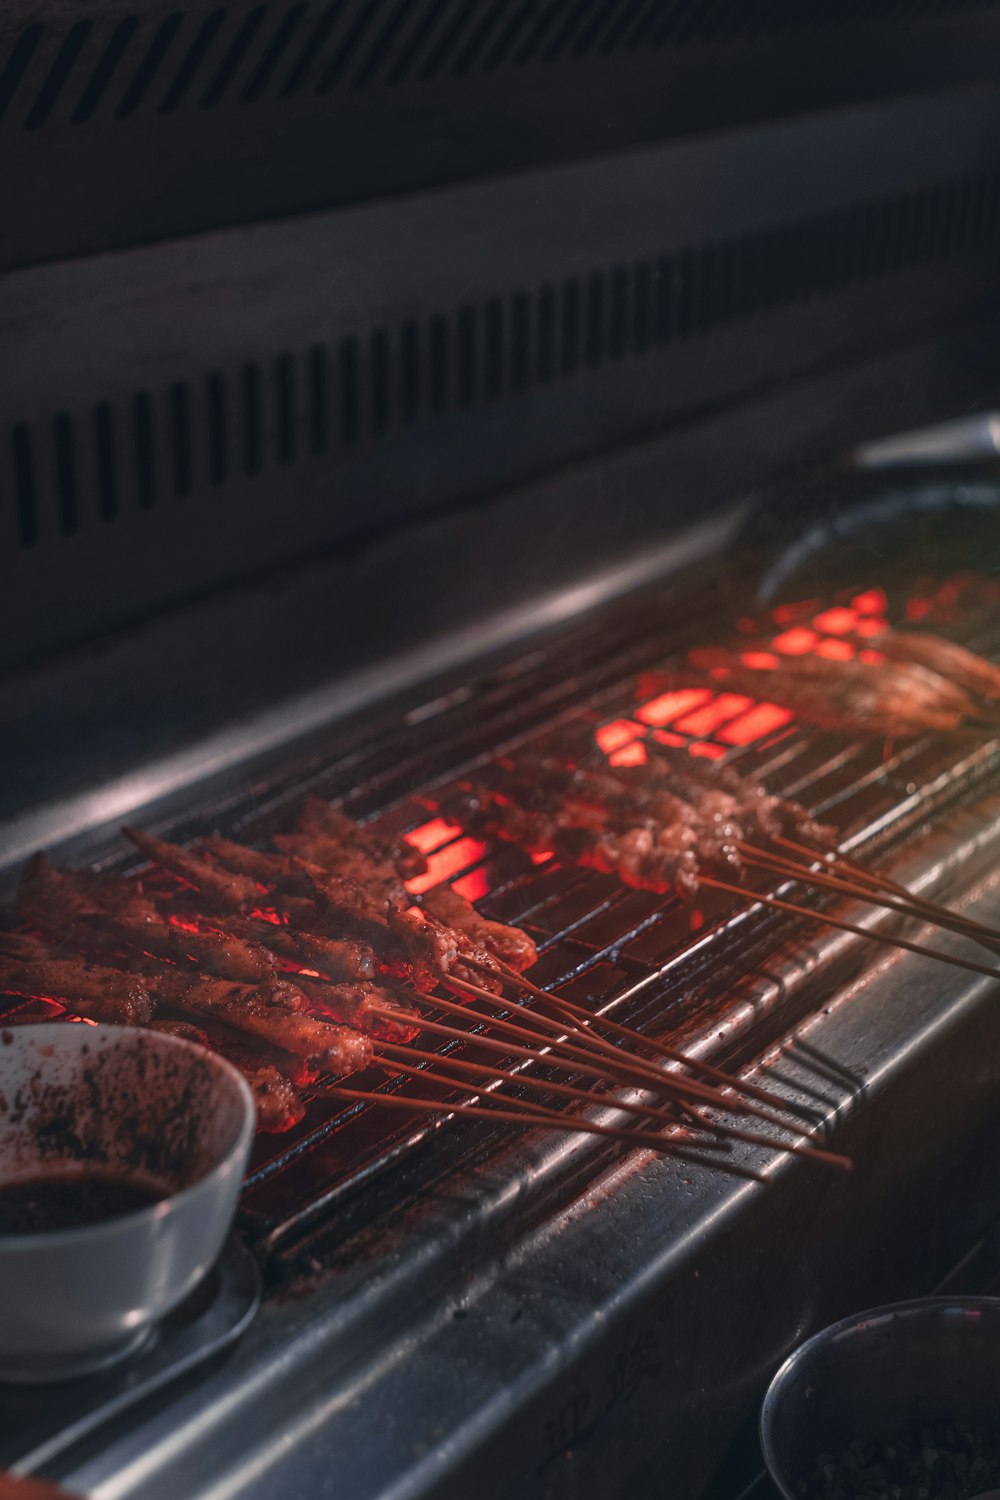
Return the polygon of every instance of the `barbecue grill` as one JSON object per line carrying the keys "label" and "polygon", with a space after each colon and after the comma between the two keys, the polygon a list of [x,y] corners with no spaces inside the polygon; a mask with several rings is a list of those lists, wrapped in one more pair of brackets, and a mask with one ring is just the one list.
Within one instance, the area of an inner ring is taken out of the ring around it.
{"label": "barbecue grill", "polygon": [[[292,1132],[258,1138],[233,1242],[212,1283],[127,1370],[55,1389],[0,1392],[0,1461],[102,1497],[400,1496],[726,1494],[721,1463],[778,1362],[808,1331],[853,1308],[930,1291],[1000,1215],[992,1140],[999,1017],[994,979],[872,939],[917,938],[957,959],[985,956],[957,938],[764,876],[755,891],[857,923],[869,937],[716,891],[687,904],[515,849],[454,821],[455,789],[567,734],[588,739],[595,763],[633,764],[650,746],[751,772],[837,828],[843,847],[920,893],[987,920],[997,915],[998,746],[988,735],[881,740],[807,729],[776,705],[684,678],[690,648],[799,629],[835,660],[848,629],[876,616],[911,624],[944,599],[951,633],[987,656],[1000,654],[1000,618],[967,583],[996,572],[1000,474],[961,441],[882,440],[995,407],[1000,218],[996,8],[782,4],[352,3],[169,8],[17,2],[0,21],[0,138],[12,211],[0,245],[6,447],[4,478],[2,897],[36,848],[75,866],[134,872],[123,820],[183,842],[214,830],[263,846],[309,791],[417,845],[430,861],[411,894],[444,882],[538,941],[536,984],[764,1083],[819,1122],[856,1168],[842,1179],[805,1160],[737,1147],[730,1174],[584,1137],[348,1102],[318,1088]],[[58,1013],[52,1002],[0,999],[9,1021]],[[615,1099],[594,1094],[594,1120],[620,1121]],[[406,1081],[373,1073],[369,1086],[399,1094]]]}

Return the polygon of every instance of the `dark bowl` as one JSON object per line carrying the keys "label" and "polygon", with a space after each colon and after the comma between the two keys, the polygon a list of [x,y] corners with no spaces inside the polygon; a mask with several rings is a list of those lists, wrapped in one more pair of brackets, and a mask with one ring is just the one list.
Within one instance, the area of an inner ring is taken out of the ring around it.
{"label": "dark bowl", "polygon": [[956,1423],[966,1427],[996,1427],[1000,1416],[1000,1299],[943,1296],[894,1304],[856,1314],[823,1330],[799,1347],[783,1364],[771,1382],[762,1407],[760,1429],[763,1455],[772,1478],[785,1500],[802,1500],[801,1483],[814,1476],[818,1455],[847,1448],[853,1440],[890,1438],[916,1426]]}

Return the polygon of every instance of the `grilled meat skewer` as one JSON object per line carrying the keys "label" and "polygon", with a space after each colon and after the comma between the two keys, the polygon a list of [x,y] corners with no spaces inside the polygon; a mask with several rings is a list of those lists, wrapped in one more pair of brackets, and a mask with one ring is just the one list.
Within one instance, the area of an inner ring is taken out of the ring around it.
{"label": "grilled meat skewer", "polygon": [[972,694],[991,700],[1000,700],[1000,667],[985,658],[946,638],[929,633],[908,630],[900,631],[887,629],[882,633],[865,638],[865,645],[874,648],[891,661],[914,663],[932,671]]}
{"label": "grilled meat skewer", "polygon": [[134,883],[109,875],[84,874],[55,869],[43,854],[35,855],[25,867],[18,888],[18,908],[25,921],[53,940],[98,955],[125,950],[199,968],[218,977],[252,983],[271,977],[275,961],[264,946],[220,933],[192,931],[173,924]]}
{"label": "grilled meat skewer", "polygon": [[316,1061],[323,1069],[335,1072],[350,1072],[367,1064],[371,1049],[369,1040],[343,1027],[305,1015],[306,997],[294,986],[280,979],[253,987],[176,970],[143,979],[153,1000],[198,1016],[222,1022],[294,1055]]}
{"label": "grilled meat skewer", "polygon": [[[296,827],[298,833],[364,853],[371,863],[385,863],[403,880],[427,873],[427,859],[421,851],[404,840],[389,840],[368,826],[362,825],[316,796],[310,795],[305,798],[299,808]],[[322,865],[324,860],[313,861]]]}
{"label": "grilled meat skewer", "polygon": [[[238,881],[253,882],[253,908],[270,903],[299,931],[342,941],[372,945],[385,970],[412,978],[418,986],[432,985],[452,971],[461,952],[489,965],[490,953],[473,945],[467,936],[431,923],[391,901],[381,901],[356,880],[335,876],[296,857],[259,851],[218,836],[202,840],[193,856],[157,840],[138,845],[171,869],[187,868],[189,880],[204,878],[202,894],[211,900],[211,872],[219,867]],[[222,901],[232,903],[233,891],[226,891]],[[459,977],[466,977],[459,964]]]}
{"label": "grilled meat skewer", "polygon": [[123,831],[128,838],[151,863],[169,871],[186,884],[197,890],[217,910],[240,913],[251,910],[260,903],[262,892],[253,879],[200,858],[197,854],[131,826],[124,826]]}
{"label": "grilled meat skewer", "polygon": [[6,934],[0,942],[0,990],[26,998],[52,1000],[87,1018],[115,1024],[140,1025],[153,1018],[153,1003],[145,980],[81,959],[51,952],[33,939]]}
{"label": "grilled meat skewer", "polygon": [[227,1037],[218,1028],[211,1034],[190,1022],[168,1019],[154,1019],[148,1027],[192,1042],[225,1057],[243,1074],[250,1086],[255,1099],[258,1129],[270,1133],[281,1133],[291,1128],[304,1117],[305,1103],[292,1083],[276,1066],[262,1062],[253,1049],[249,1049],[236,1037]]}
{"label": "grilled meat skewer", "polygon": [[[386,987],[372,984],[328,984],[299,975],[297,983],[314,1008],[335,1021],[355,1028],[376,1039],[394,1042],[411,1041],[420,1030],[420,1015],[407,1001]],[[391,1020],[379,1015],[378,1010],[391,1007],[398,1019]],[[412,1025],[398,1018],[412,1016]]]}
{"label": "grilled meat skewer", "polygon": [[833,661],[817,656],[782,658],[778,667],[760,668],[747,665],[739,653],[719,648],[701,648],[690,653],[691,664],[709,672],[714,680],[786,706],[802,719],[822,728],[857,733],[873,733],[887,738],[1000,726],[993,709],[978,704],[961,688],[917,663],[900,662],[888,667],[857,661]]}
{"label": "grilled meat skewer", "polygon": [[537,950],[534,942],[529,935],[518,928],[484,918],[470,902],[449,886],[441,885],[426,894],[423,900],[423,908],[444,924],[459,932],[467,934],[476,944],[520,973],[532,966],[537,961]]}

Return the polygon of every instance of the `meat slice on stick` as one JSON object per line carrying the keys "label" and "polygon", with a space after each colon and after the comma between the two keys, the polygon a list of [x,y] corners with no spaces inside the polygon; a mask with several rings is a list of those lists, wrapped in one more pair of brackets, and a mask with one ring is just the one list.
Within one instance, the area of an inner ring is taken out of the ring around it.
{"label": "meat slice on stick", "polygon": [[519,973],[531,967],[537,959],[537,948],[530,936],[518,928],[484,918],[468,900],[448,885],[441,885],[427,893],[423,899],[423,907],[444,924],[465,933],[490,954]]}
{"label": "meat slice on stick", "polygon": [[216,909],[239,912],[252,909],[260,901],[260,890],[251,878],[217,867],[190,851],[131,826],[125,826],[122,831],[148,860],[174,874],[186,884],[199,891]]}
{"label": "meat slice on stick", "polygon": [[274,962],[266,947],[219,932],[193,931],[173,923],[135,883],[112,875],[56,870],[41,853],[28,861],[19,883],[18,908],[25,921],[61,945],[96,954],[127,950],[199,968],[208,973],[243,982],[258,982],[273,973]]}
{"label": "meat slice on stick", "polygon": [[250,1047],[235,1034],[227,1034],[224,1028],[204,1029],[188,1022],[170,1019],[156,1019],[150,1023],[150,1028],[187,1040],[216,1052],[234,1065],[245,1077],[253,1093],[257,1112],[257,1128],[268,1133],[281,1133],[291,1128],[301,1120],[305,1113],[304,1101],[288,1077],[275,1066],[265,1061],[258,1055],[260,1050]]}
{"label": "meat slice on stick", "polygon": [[152,1018],[153,1002],[145,980],[77,957],[54,953],[28,938],[5,936],[0,942],[0,990],[26,998],[54,1000],[74,1013],[91,1019],[115,1024],[140,1025]]}

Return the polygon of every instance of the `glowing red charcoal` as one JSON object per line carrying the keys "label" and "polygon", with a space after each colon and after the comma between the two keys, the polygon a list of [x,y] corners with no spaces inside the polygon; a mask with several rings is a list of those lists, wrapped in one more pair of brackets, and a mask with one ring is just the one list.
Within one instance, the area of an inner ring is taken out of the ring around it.
{"label": "glowing red charcoal", "polygon": [[664,693],[648,702],[636,711],[636,718],[646,725],[657,726],[665,725],[702,704],[711,697],[711,690],[704,688],[693,688]]}
{"label": "glowing red charcoal", "polygon": [[788,710],[776,704],[765,702],[757,704],[731,722],[718,730],[717,737],[727,745],[734,746],[750,744],[783,727],[792,720],[793,714]]}
{"label": "glowing red charcoal", "polygon": [[689,746],[689,753],[694,756],[711,760],[721,759],[726,753],[725,747],[708,742],[696,742]]}
{"label": "glowing red charcoal", "polygon": [[815,655],[832,660],[851,660],[855,655],[855,649],[849,642],[834,638],[826,638],[819,642],[815,651]]}
{"label": "glowing red charcoal", "polygon": [[487,847],[485,843],[468,837],[458,839],[433,853],[428,857],[428,868],[425,873],[406,881],[406,888],[413,894],[421,894],[466,870],[484,857]]}
{"label": "glowing red charcoal", "polygon": [[723,692],[718,694],[710,703],[677,721],[675,727],[680,731],[691,736],[701,737],[709,734],[720,725],[751,706],[753,700],[743,695]]}
{"label": "glowing red charcoal", "polygon": [[795,603],[790,603],[776,607],[772,612],[772,618],[778,624],[788,624],[798,619],[810,609],[819,601],[808,600]]}
{"label": "glowing red charcoal", "polygon": [[442,817],[437,817],[404,834],[405,841],[423,853],[427,854],[443,845],[461,831],[459,825]]}
{"label": "glowing red charcoal", "polygon": [[814,617],[813,623],[817,630],[829,635],[843,635],[852,631],[858,623],[858,611],[842,606],[835,606]]}
{"label": "glowing red charcoal", "polygon": [[773,639],[772,644],[775,650],[784,655],[805,655],[814,649],[819,638],[816,631],[803,626],[797,626],[787,630]]}
{"label": "glowing red charcoal", "polygon": [[888,600],[884,591],[880,588],[871,588],[857,595],[850,601],[854,610],[863,615],[884,615],[888,608]]}
{"label": "glowing red charcoal", "polygon": [[608,757],[610,766],[632,766],[646,764],[647,754],[645,746],[641,740],[636,740],[615,751]]}
{"label": "glowing red charcoal", "polygon": [[490,882],[485,867],[480,866],[461,877],[452,883],[452,889],[469,901],[474,901],[488,894],[490,890]]}
{"label": "glowing red charcoal", "polygon": [[643,735],[644,731],[642,726],[628,720],[615,720],[598,728],[595,733],[595,738],[602,751],[609,754]]}

